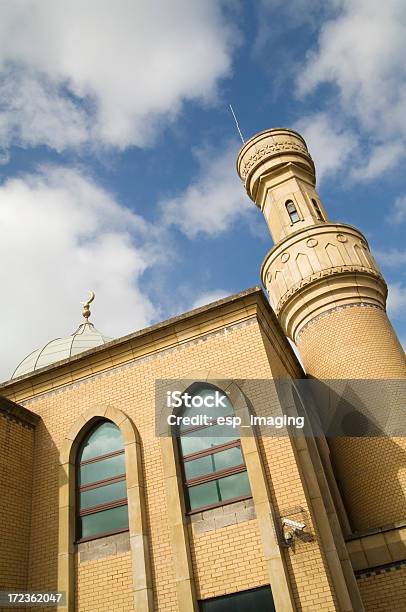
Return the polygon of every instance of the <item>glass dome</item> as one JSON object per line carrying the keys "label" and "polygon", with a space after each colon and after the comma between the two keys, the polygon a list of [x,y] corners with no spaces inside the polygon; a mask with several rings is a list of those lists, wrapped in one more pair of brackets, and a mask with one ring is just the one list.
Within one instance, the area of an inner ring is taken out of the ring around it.
{"label": "glass dome", "polygon": [[34,351],[22,360],[13,373],[11,378],[13,379],[54,363],[71,357],[85,351],[107,343],[113,339],[106,337],[95,328],[93,324],[87,321],[81,324],[73,334],[67,337],[55,339],[49,342],[43,347]]}
{"label": "glass dome", "polygon": [[22,360],[14,371],[11,378],[12,379],[22,376],[49,365],[74,356],[80,353],[104,344],[105,344],[113,339],[105,336],[99,332],[89,320],[90,314],[90,305],[93,301],[95,297],[95,293],[91,290],[89,299],[82,303],[83,308],[82,313],[84,321],[73,334],[67,337],[55,339],[49,342],[43,347],[34,351]]}

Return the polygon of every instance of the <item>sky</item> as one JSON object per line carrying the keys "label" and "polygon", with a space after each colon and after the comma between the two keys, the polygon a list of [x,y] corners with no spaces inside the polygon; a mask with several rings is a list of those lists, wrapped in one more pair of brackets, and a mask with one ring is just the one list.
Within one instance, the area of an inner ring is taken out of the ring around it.
{"label": "sky", "polygon": [[3,0],[0,4],[0,248],[1,263],[0,380],[6,380],[25,355],[54,338],[71,334],[81,322],[81,304],[91,290],[97,292],[91,319],[105,336],[117,337],[260,283],[259,268],[272,241],[261,213],[248,198],[234,168],[240,142],[228,105],[232,103],[245,139],[268,127],[291,127],[303,134],[316,164],[319,194],[332,220],[352,224],[365,234],[389,285],[388,312],[402,342],[406,344],[406,243],[406,180],[406,3],[402,0],[258,0],[254,2],[234,0],[114,0],[80,0]]}

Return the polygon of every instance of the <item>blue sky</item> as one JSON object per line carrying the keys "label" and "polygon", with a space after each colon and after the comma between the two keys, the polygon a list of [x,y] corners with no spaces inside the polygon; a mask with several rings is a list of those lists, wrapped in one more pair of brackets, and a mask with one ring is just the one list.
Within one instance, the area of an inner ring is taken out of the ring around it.
{"label": "blue sky", "polygon": [[52,338],[70,334],[80,322],[80,302],[91,288],[97,293],[92,319],[104,334],[116,337],[206,302],[258,284],[260,263],[272,242],[261,214],[249,200],[235,172],[235,159],[241,145],[227,104],[234,104],[245,139],[268,127],[291,126],[304,134],[317,167],[319,192],[332,219],[355,225],[366,234],[390,287],[389,311],[400,338],[405,341],[406,190],[404,172],[406,142],[406,6],[403,0],[308,0],[243,2],[206,0],[161,2],[116,0],[114,7],[106,0],[59,2],[14,0],[0,5],[0,201],[2,306],[0,377],[6,379],[23,356]]}

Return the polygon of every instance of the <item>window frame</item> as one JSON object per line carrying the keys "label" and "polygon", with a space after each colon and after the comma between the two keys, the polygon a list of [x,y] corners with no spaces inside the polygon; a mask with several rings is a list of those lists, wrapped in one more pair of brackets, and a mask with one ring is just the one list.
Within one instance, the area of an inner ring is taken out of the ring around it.
{"label": "window frame", "polygon": [[80,486],[80,470],[82,466],[101,461],[116,456],[125,455],[125,446],[121,449],[95,456],[83,461],[79,461],[79,457],[84,445],[90,436],[104,423],[111,423],[119,429],[117,425],[111,421],[104,419],[93,424],[81,441],[77,450],[75,464],[75,510],[75,544],[77,544],[129,531],[129,527],[116,529],[98,533],[90,536],[81,537],[81,518],[107,510],[124,506],[128,506],[128,494],[123,498],[114,501],[87,507],[83,509],[80,508],[80,496],[81,492],[95,489],[110,484],[118,482],[126,481],[126,471],[118,475],[84,484]]}
{"label": "window frame", "polygon": [[317,201],[313,198],[310,200],[312,201],[313,207],[316,213],[316,216],[317,220],[324,222],[325,222],[325,220],[322,212]]}
{"label": "window frame", "polygon": [[[298,209],[296,205],[292,199],[289,199],[285,201],[285,208],[289,217],[291,224],[292,225],[297,224],[296,223],[301,221],[302,219],[299,213]],[[293,220],[292,215],[297,215],[297,219]],[[289,206],[293,207],[294,210],[290,211]]]}
{"label": "window frame", "polygon": [[267,592],[271,598],[271,602],[265,602],[267,603],[271,603],[273,607],[273,612],[275,612],[276,608],[272,590],[271,586],[268,584],[261,586],[225,594],[198,600],[198,606],[199,612],[204,612],[206,605],[215,602],[219,602],[224,601],[227,603],[227,607],[233,607],[233,602],[240,597],[238,596],[244,596],[248,594],[254,594],[260,592]]}
{"label": "window frame", "polygon": [[[239,438],[198,451],[192,453],[184,454],[182,448],[181,441],[183,434],[202,429],[208,429],[218,424],[217,419],[213,419],[213,423],[209,425],[201,425],[184,428],[181,433],[177,426],[177,445],[178,456],[181,469],[182,483],[186,509],[186,515],[190,516],[197,513],[223,506],[243,500],[252,499],[252,492],[248,495],[241,495],[214,503],[192,509],[190,503],[189,488],[195,486],[209,482],[217,481],[225,477],[241,473],[248,473],[241,444],[241,438]],[[208,473],[191,479],[186,478],[185,463],[207,456],[211,456],[220,452],[236,447],[240,449],[242,457],[242,463],[238,465]],[[187,391],[193,395],[198,392],[199,388],[209,388],[223,392],[222,390],[208,383],[204,385],[193,385],[196,389],[196,391],[190,389]],[[184,412],[185,408],[183,405],[180,409],[180,413]]]}

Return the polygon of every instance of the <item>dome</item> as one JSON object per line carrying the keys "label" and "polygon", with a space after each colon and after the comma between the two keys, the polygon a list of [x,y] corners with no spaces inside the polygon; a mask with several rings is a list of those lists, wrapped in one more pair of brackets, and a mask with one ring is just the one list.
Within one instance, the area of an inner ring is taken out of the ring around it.
{"label": "dome", "polygon": [[94,298],[93,292],[89,301],[84,304],[83,315],[85,320],[72,335],[64,338],[58,338],[49,342],[43,347],[32,352],[22,360],[15,370],[11,378],[13,379],[24,375],[49,365],[74,356],[80,353],[104,344],[105,344],[113,339],[105,336],[95,328],[93,324],[87,320],[90,315],[89,304]]}

